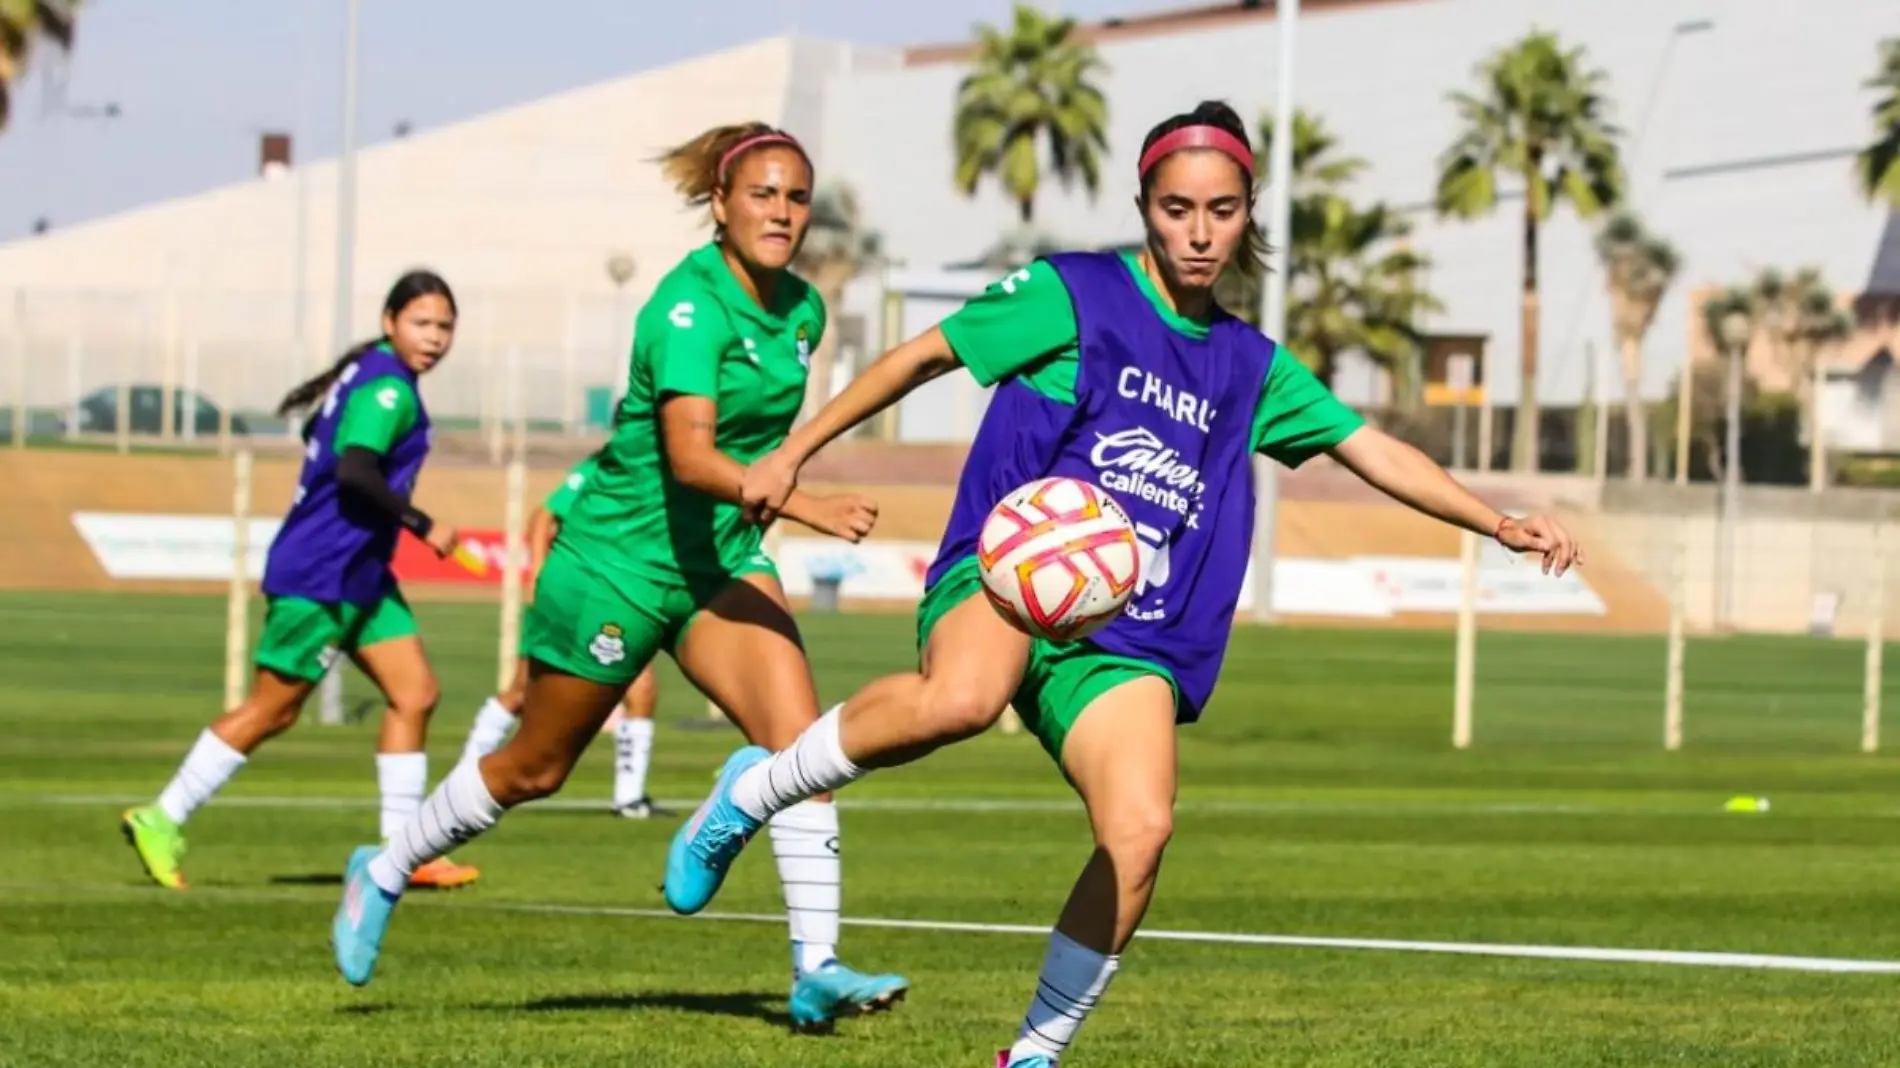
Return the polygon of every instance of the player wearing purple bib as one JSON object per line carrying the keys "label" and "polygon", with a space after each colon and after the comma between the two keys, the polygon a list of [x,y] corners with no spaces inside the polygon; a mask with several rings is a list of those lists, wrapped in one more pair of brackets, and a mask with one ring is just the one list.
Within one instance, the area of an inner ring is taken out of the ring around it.
{"label": "player wearing purple bib", "polygon": [[[387,701],[377,760],[384,837],[419,808],[427,784],[426,731],[439,687],[390,566],[398,538],[405,527],[445,556],[458,544],[454,529],[436,524],[408,501],[430,448],[430,422],[418,391],[418,379],[448,355],[457,313],[448,285],[433,273],[417,271],[398,279],[385,300],[382,337],[350,349],[330,369],[293,390],[280,405],[280,415],[296,414],[322,402],[305,427],[305,459],[292,505],[269,550],[261,588],[268,603],[251,692],[243,702],[206,728],[157,802],[124,813],[122,829],[151,879],[168,888],[183,889],[184,822],[238,772],[257,747],[294,724],[306,699],[339,654],[348,655],[379,686]],[[416,885],[457,886],[477,878],[477,870],[445,860],[414,873]]]}
{"label": "player wearing purple bib", "polygon": [[[1364,480],[1417,510],[1532,553],[1559,574],[1582,558],[1570,535],[1550,519],[1508,520],[1476,498],[1422,453],[1362,423],[1291,356],[1213,303],[1211,289],[1229,263],[1256,270],[1264,243],[1252,220],[1253,154],[1240,119],[1224,104],[1207,103],[1156,126],[1144,143],[1137,173],[1147,246],[1139,253],[1057,255],[1013,274],[940,325],[885,355],[778,449],[749,466],[740,494],[756,520],[769,521],[792,492],[800,466],[821,447],[929,380],[963,365],[996,390],[968,458],[919,615],[921,671],[880,679],[828,714],[783,752],[745,747],[730,757],[711,795],[673,840],[664,890],[675,911],[691,914],[708,905],[742,847],[777,810],[984,731],[1013,704],[1086,803],[1097,845],[1056,924],[1033,999],[1013,1046],[996,1057],[1004,1068],[1052,1068],[1103,994],[1150,901],[1171,824],[1177,779],[1174,727],[1198,719],[1213,694],[1248,560],[1254,504],[1250,459],[1259,452],[1291,466],[1326,452]],[[1122,617],[1083,641],[1057,643],[1028,637],[1003,620],[979,592],[974,542],[994,502],[1023,483],[1051,474],[1083,478],[1111,493],[1135,522],[1143,560],[1142,580]]]}

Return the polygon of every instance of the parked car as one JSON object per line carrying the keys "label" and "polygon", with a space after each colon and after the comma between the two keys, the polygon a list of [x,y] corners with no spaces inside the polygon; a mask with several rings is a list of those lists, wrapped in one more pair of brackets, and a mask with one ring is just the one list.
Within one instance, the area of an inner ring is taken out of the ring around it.
{"label": "parked car", "polygon": [[[221,412],[208,398],[194,391],[174,388],[173,434],[183,437],[189,424],[191,434],[200,437],[214,437],[218,434]],[[142,384],[130,386],[128,393],[131,414],[130,431],[133,435],[158,436],[162,425],[163,390],[161,386]],[[118,428],[117,417],[118,387],[105,387],[86,395],[79,403],[80,433],[115,433]],[[234,435],[249,435],[250,429],[244,416],[232,414],[231,430]]]}

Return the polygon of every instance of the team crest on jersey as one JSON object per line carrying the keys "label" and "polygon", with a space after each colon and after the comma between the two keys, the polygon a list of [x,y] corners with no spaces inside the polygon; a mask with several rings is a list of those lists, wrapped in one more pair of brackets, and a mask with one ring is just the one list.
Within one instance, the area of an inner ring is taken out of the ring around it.
{"label": "team crest on jersey", "polygon": [[801,323],[796,330],[795,338],[796,352],[802,366],[809,369],[811,360],[811,346],[808,324]]}
{"label": "team crest on jersey", "polygon": [[589,645],[587,650],[597,662],[604,666],[612,665],[626,658],[626,650],[623,635],[623,629],[616,623],[604,623]]}

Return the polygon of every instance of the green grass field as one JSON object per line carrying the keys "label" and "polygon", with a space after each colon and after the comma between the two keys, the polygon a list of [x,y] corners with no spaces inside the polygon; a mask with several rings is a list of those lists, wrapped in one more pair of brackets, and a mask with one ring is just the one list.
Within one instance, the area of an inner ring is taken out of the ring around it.
{"label": "green grass field", "polygon": [[[1012,1036],[1043,949],[1037,934],[849,926],[847,958],[911,976],[912,998],[892,1015],[846,1022],[833,1037],[791,1037],[782,1016],[789,967],[782,923],[664,918],[657,888],[672,820],[632,824],[605,816],[610,747],[594,748],[558,802],[521,810],[457,857],[484,867],[483,882],[457,894],[412,894],[397,916],[375,984],[358,992],[334,976],[325,939],[343,857],[374,832],[373,724],[305,725],[271,745],[191,826],[193,891],[174,895],[146,885],[115,827],[119,809],[154,795],[221,698],[223,606],[216,598],[0,596],[0,817],[8,846],[0,876],[0,1065],[76,1065],[977,1066]],[[1858,754],[1861,650],[1852,644],[1764,638],[1699,641],[1689,651],[1686,749],[1661,751],[1662,641],[1484,635],[1474,749],[1451,750],[1449,634],[1241,630],[1209,721],[1184,733],[1182,812],[1149,926],[1155,930],[1778,954],[1900,961],[1900,812],[1893,757]],[[1839,1066],[1900,1064],[1900,976],[1152,940],[1138,942],[1067,1066]],[[993,735],[854,788],[845,808],[846,911],[858,918],[1042,926],[1052,918],[1088,846],[1083,818],[1033,740]],[[423,605],[419,611],[445,683],[432,771],[444,773],[496,671],[493,608]],[[910,659],[908,620],[819,616],[805,621],[825,699]],[[736,734],[686,727],[705,707],[667,667],[653,781],[661,798],[697,799]],[[742,859],[715,912],[771,916],[780,906],[767,849]],[[1733,794],[1769,796],[1768,815],[1724,814]]]}

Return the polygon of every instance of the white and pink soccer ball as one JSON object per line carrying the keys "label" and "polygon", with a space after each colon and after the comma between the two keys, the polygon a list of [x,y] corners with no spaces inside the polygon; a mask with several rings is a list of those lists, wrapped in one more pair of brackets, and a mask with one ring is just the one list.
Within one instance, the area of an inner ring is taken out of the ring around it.
{"label": "white and pink soccer ball", "polygon": [[1137,585],[1141,563],[1134,527],[1126,512],[1107,492],[1077,478],[1053,477],[1029,482],[1004,497],[989,513],[980,532],[977,551],[985,596],[1007,622],[1029,635],[1057,641],[1074,641],[1098,630],[1120,615]]}

